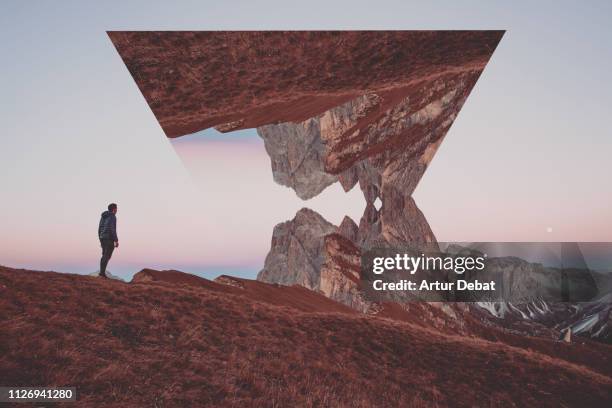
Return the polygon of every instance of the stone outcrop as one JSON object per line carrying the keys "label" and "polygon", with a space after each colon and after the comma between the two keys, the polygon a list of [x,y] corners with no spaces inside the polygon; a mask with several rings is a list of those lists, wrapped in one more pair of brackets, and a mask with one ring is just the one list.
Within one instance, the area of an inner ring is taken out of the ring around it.
{"label": "stone outcrop", "polygon": [[258,274],[258,279],[267,282],[288,285],[297,284],[312,289],[318,288],[320,284],[320,271],[325,261],[325,237],[338,231],[336,227],[327,221],[317,213],[309,209],[304,208],[297,213],[293,220],[282,223],[274,227],[271,243],[271,248],[265,260],[265,268]]}
{"label": "stone outcrop", "polygon": [[[574,333],[606,342],[610,342],[610,317],[612,313],[609,291],[611,279],[607,275],[574,268],[564,269],[561,274],[557,268],[523,260],[514,256],[494,256],[487,261],[487,270],[477,278],[484,280],[495,280],[501,289],[500,295],[505,300],[487,301],[480,299],[438,297],[434,302],[436,294],[428,293],[425,299],[430,302],[414,302],[412,295],[402,292],[380,294],[372,293],[361,271],[362,255],[371,248],[388,248],[393,252],[403,248],[407,250],[420,244],[438,251],[436,240],[424,217],[410,197],[405,197],[393,190],[384,190],[387,194],[379,211],[369,204],[358,225],[346,216],[337,228],[311,209],[301,209],[293,220],[277,225],[272,236],[272,246],[257,280],[286,285],[302,285],[361,312],[380,315],[393,314],[393,310],[409,308],[411,313],[432,314],[427,321],[437,321],[444,327],[451,325],[456,332],[468,332],[469,320],[473,318],[510,331],[527,335],[550,337],[557,330],[570,328]],[[480,251],[457,245],[449,245],[443,252],[450,255],[479,255]],[[566,303],[561,302],[565,285],[569,290]],[[592,301],[576,303],[578,299],[591,299],[595,296],[601,296]],[[473,303],[443,303],[448,300],[477,302]],[[452,272],[445,279],[452,281],[458,277]],[[462,278],[471,279],[471,273],[465,273]],[[438,270],[433,277],[442,278]],[[395,279],[388,275],[387,280]]]}
{"label": "stone outcrop", "polygon": [[305,121],[297,123],[270,124],[258,128],[258,133],[263,139],[271,159],[273,175],[276,182],[294,189],[299,197],[307,199],[315,196],[332,183],[340,181],[346,192],[359,182],[367,201],[371,203],[380,196],[383,188],[391,187],[408,196],[413,192],[481,72],[469,70],[454,75],[422,81],[416,86],[365,94]]}
{"label": "stone outcrop", "polygon": [[271,247],[265,261],[264,267],[258,275],[257,279],[269,283],[277,283],[287,285],[297,284],[322,293],[326,296],[363,312],[374,312],[377,306],[365,295],[361,286],[361,253],[373,247],[397,247],[408,244],[426,243],[435,244],[436,240],[425,218],[416,205],[411,197],[400,196],[398,192],[393,192],[397,195],[383,201],[382,207],[378,210],[372,205],[368,205],[358,226],[350,217],[345,217],[339,227],[328,222],[316,212],[306,208],[300,210],[292,220],[277,225],[273,231]]}
{"label": "stone outcrop", "polygon": [[326,187],[338,181],[338,176],[326,172],[324,165],[326,150],[320,135],[319,123],[315,118],[298,124],[287,123],[276,125],[268,125],[257,129],[258,133],[264,140],[266,152],[270,155],[273,178],[278,184],[292,188],[301,199],[308,199],[317,195]]}
{"label": "stone outcrop", "polygon": [[288,285],[296,284],[321,293],[330,298],[365,312],[369,308],[359,291],[360,251],[354,242],[341,235],[338,228],[324,219],[320,214],[303,207],[292,220],[277,225],[273,232],[271,248],[266,258],[264,267],[257,276],[258,281]]}
{"label": "stone outcrop", "polygon": [[387,187],[382,191],[381,198],[382,205],[379,211],[373,204],[368,203],[358,228],[357,242],[360,247],[368,249],[374,246],[385,247],[400,247],[412,244],[436,244],[437,240],[424,215],[417,206],[413,198],[391,187]]}

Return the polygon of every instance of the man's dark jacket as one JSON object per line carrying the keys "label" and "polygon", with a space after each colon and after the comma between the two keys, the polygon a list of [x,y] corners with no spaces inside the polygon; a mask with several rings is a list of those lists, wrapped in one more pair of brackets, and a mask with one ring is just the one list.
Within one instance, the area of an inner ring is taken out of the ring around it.
{"label": "man's dark jacket", "polygon": [[104,211],[101,215],[98,232],[99,239],[111,240],[116,242],[118,239],[116,231],[116,217],[114,213],[110,211]]}

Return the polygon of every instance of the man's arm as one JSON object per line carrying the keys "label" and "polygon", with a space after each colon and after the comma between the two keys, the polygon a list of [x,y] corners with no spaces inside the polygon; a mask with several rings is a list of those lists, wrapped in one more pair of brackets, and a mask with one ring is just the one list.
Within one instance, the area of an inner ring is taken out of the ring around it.
{"label": "man's arm", "polygon": [[116,230],[116,217],[113,216],[110,221],[111,221],[110,224],[111,232],[116,248],[118,245],[118,238]]}
{"label": "man's arm", "polygon": [[98,238],[101,238],[101,235],[103,231],[104,227],[104,220],[102,217],[99,222],[98,233]]}

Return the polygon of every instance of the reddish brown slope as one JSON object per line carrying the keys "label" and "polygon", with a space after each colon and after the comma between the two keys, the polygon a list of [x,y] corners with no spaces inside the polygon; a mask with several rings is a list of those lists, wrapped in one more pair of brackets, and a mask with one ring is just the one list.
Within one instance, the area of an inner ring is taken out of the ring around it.
{"label": "reddish brown slope", "polygon": [[110,31],[109,36],[168,137],[177,137],[215,126],[221,126],[220,130],[252,128],[266,124],[284,122],[301,122],[357,97],[367,91],[384,91],[469,71],[481,72],[503,35],[503,31],[371,31],[207,32],[203,31],[159,32]]}
{"label": "reddish brown slope", "polygon": [[168,271],[158,271],[150,269],[146,269],[134,275],[132,283],[144,283],[151,282],[167,284],[171,287],[178,285],[185,285],[189,287],[199,287],[213,291],[247,297],[252,300],[279,306],[291,307],[306,312],[333,312],[355,314],[356,311],[342,304],[336,302],[298,285],[290,286],[282,286],[222,275],[214,282],[194,275],[172,270]]}
{"label": "reddish brown slope", "polygon": [[255,301],[247,297],[202,286],[155,282],[128,284],[82,276],[24,271],[0,267],[0,385],[75,385],[80,391],[80,406],[371,406],[609,406],[612,387],[612,378],[584,367],[537,353],[479,339],[445,335],[411,324],[344,313],[310,313]]}

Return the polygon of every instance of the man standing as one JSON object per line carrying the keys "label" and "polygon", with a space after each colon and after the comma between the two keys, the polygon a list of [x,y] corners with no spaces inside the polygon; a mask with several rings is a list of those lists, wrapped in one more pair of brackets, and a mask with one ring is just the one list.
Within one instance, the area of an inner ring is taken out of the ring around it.
{"label": "man standing", "polygon": [[98,232],[99,237],[102,249],[102,256],[100,262],[100,271],[99,276],[107,278],[106,272],[106,268],[114,250],[119,245],[116,230],[116,222],[117,204],[112,203],[108,205],[108,211],[104,211],[101,215]]}

